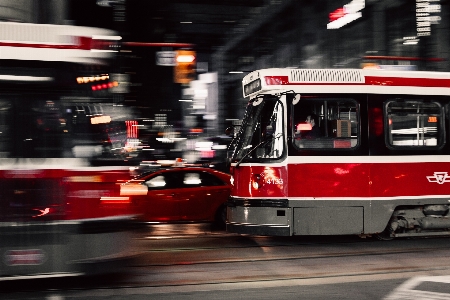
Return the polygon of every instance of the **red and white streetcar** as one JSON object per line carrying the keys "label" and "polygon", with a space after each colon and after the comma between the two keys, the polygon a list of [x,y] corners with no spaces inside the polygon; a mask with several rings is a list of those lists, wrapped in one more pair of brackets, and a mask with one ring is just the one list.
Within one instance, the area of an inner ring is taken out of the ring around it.
{"label": "red and white streetcar", "polygon": [[243,80],[244,97],[249,99],[241,127],[230,147],[230,155],[233,186],[228,206],[227,231],[236,233],[260,235],[374,235],[384,238],[450,234],[449,206],[450,202],[450,138],[449,133],[450,73],[407,71],[390,71],[366,69],[263,69],[247,74]]}
{"label": "red and white streetcar", "polygon": [[135,253],[132,247],[134,217],[127,204],[128,197],[115,197],[112,192],[118,183],[129,179],[128,170],[110,163],[109,167],[93,166],[91,161],[112,158],[126,147],[127,139],[125,114],[122,107],[114,106],[112,91],[118,85],[111,78],[119,37],[112,31],[106,29],[60,25],[35,24],[0,22],[0,263],[0,282],[18,279],[87,275],[120,271],[123,262],[133,258]]}

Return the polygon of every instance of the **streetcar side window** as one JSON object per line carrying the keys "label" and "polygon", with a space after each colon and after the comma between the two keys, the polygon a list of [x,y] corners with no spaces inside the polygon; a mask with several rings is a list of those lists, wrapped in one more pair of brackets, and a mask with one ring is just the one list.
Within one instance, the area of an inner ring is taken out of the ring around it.
{"label": "streetcar side window", "polygon": [[326,98],[306,97],[302,96],[302,98],[297,104],[293,105],[292,127],[293,129],[294,145],[299,148],[304,149],[331,149],[344,150],[353,149],[357,147],[359,143],[359,114],[357,102],[349,98]]}
{"label": "streetcar side window", "polygon": [[388,146],[393,149],[397,149],[438,148],[443,146],[444,142],[444,109],[438,102],[415,100],[394,99],[388,100],[385,104],[385,114],[386,142]]}

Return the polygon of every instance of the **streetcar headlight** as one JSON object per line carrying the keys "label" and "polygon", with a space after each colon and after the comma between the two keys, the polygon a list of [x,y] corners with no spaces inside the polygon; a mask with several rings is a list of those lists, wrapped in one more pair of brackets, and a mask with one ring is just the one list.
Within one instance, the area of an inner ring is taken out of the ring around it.
{"label": "streetcar headlight", "polygon": [[252,188],[255,189],[259,189],[261,185],[260,186],[260,182],[261,176],[259,174],[255,174],[253,177],[252,184]]}
{"label": "streetcar headlight", "polygon": [[259,183],[257,181],[253,181],[252,184],[253,189],[259,189]]}

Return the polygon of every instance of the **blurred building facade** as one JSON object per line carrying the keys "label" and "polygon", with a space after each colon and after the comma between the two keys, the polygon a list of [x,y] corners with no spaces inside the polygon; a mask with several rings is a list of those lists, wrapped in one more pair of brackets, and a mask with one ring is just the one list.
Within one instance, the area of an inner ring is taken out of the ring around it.
{"label": "blurred building facade", "polygon": [[[246,102],[242,95],[241,80],[246,73],[256,69],[277,67],[310,68],[361,68],[365,66],[392,66],[417,70],[450,71],[449,38],[447,33],[450,28],[450,0],[267,0],[261,2],[229,30],[220,47],[212,46],[209,54],[197,52],[198,62],[207,61],[207,68],[203,72],[214,74],[214,83],[208,82],[208,89],[214,88],[204,100],[205,109],[196,109],[195,113],[206,115],[205,123],[211,135],[221,134],[230,123],[224,120],[241,118]],[[144,18],[150,2],[134,0],[99,1],[109,4],[104,7],[97,5],[98,0],[0,0],[0,21],[59,24],[71,23],[78,25],[110,27],[127,36],[127,29],[132,38],[140,38],[143,42],[153,38],[160,42],[191,42],[176,39],[176,30],[180,27],[168,28],[158,25],[162,18]],[[154,51],[174,49],[132,49],[125,62],[127,70],[140,78],[131,78],[134,85],[129,96],[130,102],[145,106],[156,114],[165,111],[177,121],[185,120],[191,104],[179,100],[186,100],[185,86],[171,82],[173,77],[172,68],[156,66],[154,60]],[[345,14],[344,7],[362,14],[358,18],[339,28],[329,29],[330,18],[340,19]],[[162,10],[167,20],[171,11],[165,3],[159,2],[154,8]],[[187,1],[176,5],[190,5]],[[136,28],[129,25],[139,22]],[[80,19],[70,21],[76,15]],[[237,71],[244,73],[229,73]]]}
{"label": "blurred building facade", "polygon": [[36,23],[57,24],[61,25],[65,23],[67,19],[68,9],[67,1],[55,0],[0,0],[0,21],[6,21],[28,23]]}

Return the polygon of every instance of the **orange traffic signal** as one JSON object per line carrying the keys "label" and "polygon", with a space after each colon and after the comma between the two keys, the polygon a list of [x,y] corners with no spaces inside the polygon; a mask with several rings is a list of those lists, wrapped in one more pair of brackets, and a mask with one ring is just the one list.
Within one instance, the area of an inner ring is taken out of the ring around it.
{"label": "orange traffic signal", "polygon": [[177,50],[176,53],[176,64],[174,68],[174,83],[180,83],[184,84],[196,79],[196,52],[188,50]]}

